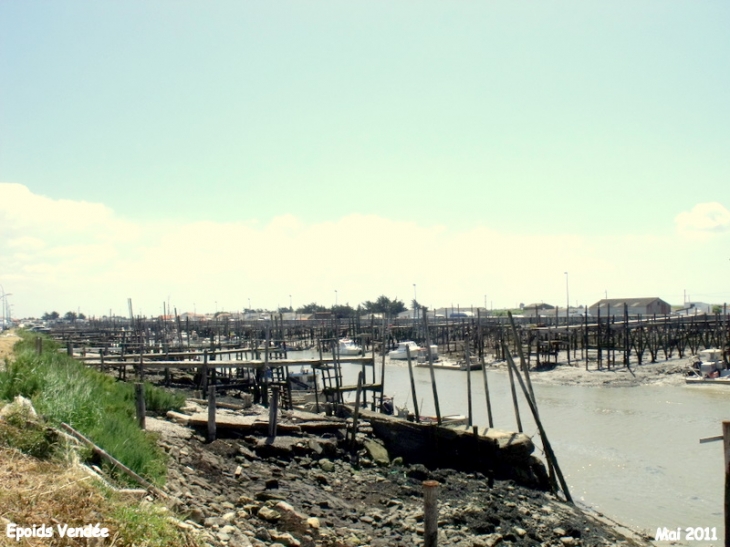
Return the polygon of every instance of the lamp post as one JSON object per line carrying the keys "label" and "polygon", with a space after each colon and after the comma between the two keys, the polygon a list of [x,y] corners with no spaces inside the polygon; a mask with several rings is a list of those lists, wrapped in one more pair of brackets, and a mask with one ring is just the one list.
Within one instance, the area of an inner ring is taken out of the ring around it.
{"label": "lamp post", "polygon": [[338,292],[337,290],[333,291],[335,292],[335,306],[339,305],[338,304]]}
{"label": "lamp post", "polygon": [[569,301],[570,303],[569,294],[569,275],[567,271],[565,273],[564,271],[566,283],[566,325],[568,325],[569,309]]}
{"label": "lamp post", "polygon": [[12,293],[5,293],[4,288],[1,284],[0,286],[0,298],[2,301],[2,311],[1,322],[2,326],[6,325],[9,314],[9,307],[7,303],[7,297],[12,295]]}
{"label": "lamp post", "polygon": [[416,285],[417,284],[413,283],[414,295],[414,319],[418,319],[418,311],[417,300]]}

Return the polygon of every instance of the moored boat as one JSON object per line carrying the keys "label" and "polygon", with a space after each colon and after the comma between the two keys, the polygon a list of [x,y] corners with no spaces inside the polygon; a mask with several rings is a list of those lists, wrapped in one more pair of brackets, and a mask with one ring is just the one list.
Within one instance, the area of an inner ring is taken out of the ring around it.
{"label": "moored boat", "polygon": [[724,360],[722,350],[714,348],[699,351],[699,360],[695,362],[692,366],[691,372],[692,376],[686,378],[686,384],[714,384],[721,385],[725,384],[730,385],[730,369],[728,369]]}
{"label": "moored boat", "polygon": [[392,350],[387,354],[390,359],[400,360],[404,360],[408,358],[407,351],[410,351],[411,358],[417,358],[418,352],[420,348],[415,342],[411,341],[405,341],[399,343],[396,349]]}
{"label": "moored boat", "polygon": [[359,355],[363,353],[362,347],[355,344],[354,340],[347,338],[343,338],[339,340],[338,347],[338,351],[340,356],[348,356]]}

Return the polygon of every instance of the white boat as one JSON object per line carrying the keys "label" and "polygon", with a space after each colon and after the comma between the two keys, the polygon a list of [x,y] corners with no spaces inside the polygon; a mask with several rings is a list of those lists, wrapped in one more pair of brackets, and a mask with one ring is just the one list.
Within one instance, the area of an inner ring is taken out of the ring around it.
{"label": "white boat", "polygon": [[289,379],[292,391],[314,391],[319,389],[318,379],[315,371],[311,371],[303,368],[300,372],[289,372]]}
{"label": "white boat", "polygon": [[359,355],[363,353],[362,347],[355,344],[354,340],[347,338],[339,339],[338,350],[340,356],[348,356]]}
{"label": "white boat", "polygon": [[405,341],[399,343],[397,348],[391,351],[387,354],[390,359],[403,360],[407,359],[407,347],[410,351],[411,358],[417,358],[418,352],[420,348],[415,342],[411,341]]}

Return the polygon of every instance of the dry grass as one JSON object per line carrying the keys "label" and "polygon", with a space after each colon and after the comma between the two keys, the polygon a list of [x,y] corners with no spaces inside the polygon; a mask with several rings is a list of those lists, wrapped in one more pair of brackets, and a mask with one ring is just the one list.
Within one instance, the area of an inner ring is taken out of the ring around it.
{"label": "dry grass", "polygon": [[[42,461],[22,453],[15,449],[0,446],[0,546],[7,547],[21,545],[25,547],[90,547],[95,546],[116,547],[132,546],[145,547],[195,547],[197,543],[195,539],[180,532],[168,517],[166,509],[143,500],[139,501],[111,491],[99,484],[79,466],[53,461]],[[72,528],[98,524],[109,529],[109,538],[61,538],[56,527],[65,524]],[[22,538],[19,543],[6,535],[7,526],[11,522],[27,528],[44,525],[55,528],[53,538]]]}
{"label": "dry grass", "polygon": [[[92,485],[90,476],[78,468],[53,462],[41,461],[10,448],[0,447],[0,519],[3,525],[0,537],[0,545],[17,545],[14,539],[7,538],[5,533],[6,527],[10,522],[28,527],[44,524],[54,526],[60,523],[75,526],[81,526],[105,521],[104,515],[100,511],[100,507],[106,505],[106,501],[100,490]],[[96,545],[95,539],[61,539],[54,535],[54,538],[24,538],[22,542],[24,546],[73,545]]]}

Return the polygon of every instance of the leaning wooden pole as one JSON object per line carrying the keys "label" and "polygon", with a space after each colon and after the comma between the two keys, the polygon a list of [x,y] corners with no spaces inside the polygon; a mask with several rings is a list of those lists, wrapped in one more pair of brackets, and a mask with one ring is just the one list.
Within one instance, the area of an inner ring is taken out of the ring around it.
{"label": "leaning wooden pole", "polygon": [[410,380],[411,394],[414,406],[414,414],[416,423],[420,422],[420,418],[418,406],[417,401],[417,396],[414,378],[413,372],[411,355],[410,351],[410,347],[406,344],[406,352],[408,364],[409,374]]}
{"label": "leaning wooden pole", "polygon": [[553,451],[539,417],[535,403],[532,400],[511,355],[508,348],[504,344],[503,348],[510,370],[514,370],[514,373],[520,384],[539,431],[541,439],[546,456],[550,461],[555,470],[557,477],[566,499],[570,503],[574,503],[570,495],[567,484],[561,471],[558,464],[557,459]]}
{"label": "leaning wooden pole", "polygon": [[96,454],[133,479],[146,488],[147,488],[160,497],[165,499],[169,497],[168,495],[156,487],[151,483],[123,464],[72,427],[65,423],[61,423],[61,428],[79,441],[87,446]]}
{"label": "leaning wooden pole", "polygon": [[437,424],[440,426],[442,422],[437,387],[435,377],[433,362],[433,356],[431,350],[430,337],[427,318],[426,307],[422,308],[424,322],[427,350],[432,387],[434,398],[434,404],[437,420]]}
{"label": "leaning wooden pole", "polygon": [[473,416],[472,395],[471,372],[471,364],[469,344],[470,342],[468,336],[466,340],[465,351],[466,368],[467,376],[467,396],[468,418],[468,425],[470,428],[473,424]]}
{"label": "leaning wooden pole", "polygon": [[725,545],[730,545],[730,422],[722,422],[722,443],[725,455]]}

